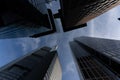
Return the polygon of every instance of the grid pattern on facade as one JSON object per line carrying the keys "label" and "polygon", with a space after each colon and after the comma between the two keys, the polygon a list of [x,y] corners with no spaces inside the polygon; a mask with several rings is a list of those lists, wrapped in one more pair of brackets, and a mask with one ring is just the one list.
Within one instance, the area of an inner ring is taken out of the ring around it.
{"label": "grid pattern on facade", "polygon": [[120,41],[118,40],[105,39],[101,38],[89,37],[83,37],[74,39],[83,47],[83,48],[96,57],[96,59],[100,61],[102,63],[113,72],[119,77],[120,77],[120,69],[119,71],[120,63]]}
{"label": "grid pattern on facade", "polygon": [[117,56],[119,57],[120,56],[119,51],[120,53],[120,41],[119,40],[115,40],[105,39],[100,38],[86,37],[82,37],[78,39],[75,40],[79,43],[79,42],[95,50],[104,54],[108,54],[108,55],[116,57],[114,56],[118,57]]}
{"label": "grid pattern on facade", "polygon": [[[120,0],[64,0],[66,1],[62,0],[61,2],[63,2],[63,14],[65,25],[68,26],[74,25],[75,26],[83,24],[92,19],[100,15],[114,7],[118,5],[119,3],[120,5]],[[72,12],[74,13],[71,13]]]}
{"label": "grid pattern on facade", "polygon": [[85,57],[80,57],[78,60],[79,66],[83,74],[85,80],[115,80],[113,75],[112,77],[108,72],[103,69],[102,68],[91,56],[83,56]]}
{"label": "grid pattern on facade", "polygon": [[96,1],[91,4],[87,5],[80,11],[80,15],[79,19],[81,23],[86,23],[86,21],[90,20],[90,19],[100,15],[113,7],[115,7],[112,5],[115,5],[119,3],[120,3],[120,0],[100,0]]}

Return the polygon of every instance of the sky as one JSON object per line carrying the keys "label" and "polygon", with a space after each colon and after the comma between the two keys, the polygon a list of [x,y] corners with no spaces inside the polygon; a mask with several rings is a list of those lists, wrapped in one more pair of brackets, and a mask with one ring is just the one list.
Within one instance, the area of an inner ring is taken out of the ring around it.
{"label": "sky", "polygon": [[[62,76],[62,80],[80,80],[80,77],[77,68],[75,64],[74,57],[70,48],[69,43],[71,41],[76,37],[85,36],[99,37],[106,38],[116,39],[120,40],[120,21],[117,19],[120,18],[120,6],[118,6],[100,16],[88,22],[88,26],[83,28],[78,29],[64,33],[63,34],[62,29],[58,29],[61,30],[56,32],[56,33],[45,36],[38,38],[27,38],[29,37],[24,38],[6,39],[0,39],[0,67],[1,67],[18,58],[30,53],[31,51],[35,50],[44,46],[47,46],[52,47],[57,44],[58,46],[58,50],[57,48],[58,54],[58,55],[62,68],[63,75]],[[60,28],[61,26],[61,24],[60,19],[56,19],[55,22],[57,27]],[[52,8],[54,12],[55,10],[56,12],[56,8]],[[51,3],[50,7],[54,7]],[[59,4],[57,3],[52,3],[55,4]]]}

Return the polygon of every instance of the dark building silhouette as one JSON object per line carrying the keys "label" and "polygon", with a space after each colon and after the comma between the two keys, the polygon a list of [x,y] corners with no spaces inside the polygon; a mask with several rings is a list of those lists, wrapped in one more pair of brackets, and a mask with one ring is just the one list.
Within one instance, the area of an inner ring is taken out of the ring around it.
{"label": "dark building silhouette", "polygon": [[62,8],[60,12],[61,12],[61,15],[63,26],[65,29],[68,29],[72,27],[77,28],[81,26],[77,26],[79,25],[82,25],[81,27],[83,27],[83,25],[84,24],[90,20],[100,15],[114,7],[118,5],[119,3],[120,5],[120,0],[60,0],[61,4],[61,8]]}
{"label": "dark building silhouette", "polygon": [[[8,13],[9,15],[9,12],[14,13],[19,16],[24,18],[25,19],[37,24],[42,25],[46,25],[43,23],[47,20],[47,16],[45,16],[38,10],[37,10],[35,6],[31,4],[28,0],[1,0],[0,3],[0,10],[1,12],[0,13],[1,17]],[[12,22],[8,21],[10,22],[4,23],[5,25],[13,22],[11,21]]]}
{"label": "dark building silhouette", "polygon": [[0,37],[1,39],[12,38],[29,37],[36,38],[41,36],[50,34],[56,32],[56,26],[55,28],[54,18],[61,18],[62,25],[63,29],[65,32],[71,30],[84,27],[87,26],[87,22],[92,19],[102,14],[107,11],[116,6],[120,3],[120,0],[60,0],[61,8],[57,14],[53,14],[51,10],[47,8],[45,4],[51,2],[52,0],[48,1],[50,0],[1,0],[0,3]]}
{"label": "dark building silhouette", "polygon": [[106,39],[102,38],[88,37],[78,37],[80,38],[75,38],[73,42],[70,42],[70,45],[73,52],[75,56],[75,57],[80,69],[80,71],[82,74],[84,79],[87,80],[98,80],[96,79],[105,80],[118,80],[120,76],[120,69],[119,71],[120,63],[120,52],[119,54],[120,50],[120,41],[118,40]]}
{"label": "dark building silhouette", "polygon": [[59,61],[57,57],[57,53],[56,51],[52,52],[50,52],[51,48],[47,47],[45,47],[41,48],[42,49],[36,51],[29,55],[25,56],[22,58],[14,61],[3,67],[4,68],[0,70],[0,80],[51,80],[56,79],[54,80],[59,80],[63,77],[61,77],[62,74],[60,65]]}
{"label": "dark building silhouette", "polygon": [[56,32],[55,31],[55,27],[53,18],[51,10],[46,8],[45,1],[43,0],[42,2],[37,0],[1,0],[0,3],[0,38],[2,39],[9,38],[26,37],[37,37],[48,34]]}

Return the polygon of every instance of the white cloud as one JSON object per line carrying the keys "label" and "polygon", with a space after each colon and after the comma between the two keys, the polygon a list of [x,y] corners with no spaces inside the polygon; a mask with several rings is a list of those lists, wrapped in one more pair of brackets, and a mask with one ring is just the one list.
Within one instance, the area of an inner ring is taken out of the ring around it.
{"label": "white cloud", "polygon": [[66,70],[67,71],[74,73],[75,69],[74,71],[74,62],[73,61],[71,62],[67,65]]}
{"label": "white cloud", "polygon": [[33,50],[39,47],[40,44],[39,44],[41,40],[40,38],[33,39],[29,38],[20,38],[22,39],[18,39],[17,44],[19,44],[22,48],[24,54],[31,50]]}

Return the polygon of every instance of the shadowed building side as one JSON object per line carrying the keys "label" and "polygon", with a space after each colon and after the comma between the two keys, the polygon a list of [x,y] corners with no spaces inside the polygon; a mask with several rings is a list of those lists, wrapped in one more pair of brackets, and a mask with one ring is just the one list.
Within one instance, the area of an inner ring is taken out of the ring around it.
{"label": "shadowed building side", "polygon": [[35,38],[38,37],[45,35],[46,35],[56,32],[55,27],[52,11],[51,10],[47,8],[45,4],[46,4],[45,0],[41,1],[43,2],[36,0],[28,0],[30,1],[26,0],[1,0],[0,3],[0,39],[18,38],[27,37],[31,37],[32,35],[32,39],[34,36]]}
{"label": "shadowed building side", "polygon": [[24,56],[24,57],[17,59],[8,64],[4,66],[0,69],[0,80],[62,80],[62,72],[60,63],[58,58],[57,53],[56,51],[52,52],[50,52],[51,48],[47,47],[44,47],[40,49],[29,54]]}
{"label": "shadowed building side", "polygon": [[99,80],[97,79],[104,80],[119,80],[120,78],[120,69],[119,71],[120,63],[120,41],[118,40],[106,39],[102,38],[90,37],[86,37],[82,36],[84,37],[79,37],[74,39],[74,41],[70,42],[70,44],[72,51],[75,56],[76,61],[79,67],[80,73],[82,78],[83,76],[84,80]]}
{"label": "shadowed building side", "polygon": [[83,24],[84,24],[90,20],[104,13],[114,7],[120,4],[120,0],[61,0],[62,14],[62,18],[63,16],[62,20],[64,24],[65,27],[69,27],[76,26]]}
{"label": "shadowed building side", "polygon": [[[15,14],[21,17],[23,18],[21,19],[24,19],[28,21],[30,21],[41,26],[42,26],[49,24],[47,14],[46,15],[41,13],[33,4],[36,2],[32,2],[34,3],[32,4],[27,0],[1,0],[0,3],[0,15],[1,17],[5,15],[3,14],[6,14],[10,16],[9,13],[10,12]],[[8,22],[3,25],[5,25],[16,22],[14,21],[12,21],[12,22],[6,19],[5,21],[4,17],[3,20],[5,23],[7,21]],[[37,2],[38,4],[38,1]],[[46,24],[45,23],[46,21]]]}

